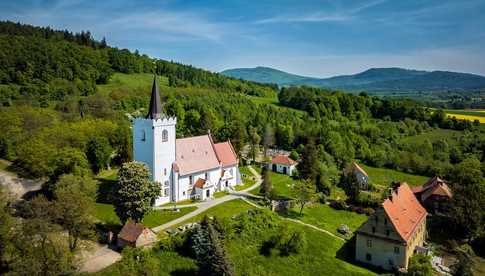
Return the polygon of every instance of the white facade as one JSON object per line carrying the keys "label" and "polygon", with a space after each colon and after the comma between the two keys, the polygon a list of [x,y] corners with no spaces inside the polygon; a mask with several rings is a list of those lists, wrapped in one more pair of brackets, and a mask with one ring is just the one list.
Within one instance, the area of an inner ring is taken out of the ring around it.
{"label": "white facade", "polygon": [[[140,118],[135,119],[133,123],[133,138],[134,160],[142,162],[146,164],[150,170],[153,181],[160,183],[162,190],[161,196],[156,200],[155,205],[161,205],[169,202],[173,202],[196,198],[203,200],[211,198],[215,192],[228,189],[237,185],[238,173],[238,166],[237,164],[224,167],[220,161],[218,166],[187,174],[180,174],[174,167],[176,161],[176,118],[167,118],[158,119]],[[194,185],[199,178],[206,180],[211,184],[203,187],[203,189],[196,188]]]}
{"label": "white facade", "polygon": [[295,168],[295,165],[277,164],[274,163],[272,164],[270,169],[275,172],[283,174],[288,174],[286,175],[292,176],[293,172]]}

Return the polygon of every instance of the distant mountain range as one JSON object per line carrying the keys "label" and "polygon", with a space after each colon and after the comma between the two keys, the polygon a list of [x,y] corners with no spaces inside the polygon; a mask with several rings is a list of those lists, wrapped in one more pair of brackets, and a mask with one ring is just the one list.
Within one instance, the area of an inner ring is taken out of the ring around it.
{"label": "distant mountain range", "polygon": [[395,92],[400,91],[404,92],[419,91],[466,91],[485,90],[485,77],[473,74],[444,71],[430,71],[412,70],[400,68],[373,68],[357,74],[337,76],[328,78],[315,78],[302,76],[293,74],[267,67],[257,67],[253,68],[241,68],[225,70],[220,73],[231,77],[264,83],[275,83],[281,86],[298,85],[303,85],[353,91],[386,92],[384,91]]}

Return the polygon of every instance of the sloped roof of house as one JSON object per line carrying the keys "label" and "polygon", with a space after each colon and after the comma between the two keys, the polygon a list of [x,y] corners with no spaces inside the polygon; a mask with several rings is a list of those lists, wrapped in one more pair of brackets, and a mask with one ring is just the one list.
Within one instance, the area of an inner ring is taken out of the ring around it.
{"label": "sloped roof of house", "polygon": [[390,197],[384,201],[382,205],[384,210],[400,236],[404,241],[408,241],[415,228],[426,218],[427,212],[421,205],[416,198],[407,183],[404,182],[392,191]]}
{"label": "sloped roof of house", "polygon": [[203,188],[204,184],[205,186],[206,181],[205,179],[199,178],[198,178],[194,185],[195,187],[199,188]]}
{"label": "sloped roof of house", "polygon": [[446,197],[452,198],[452,193],[448,186],[442,179],[437,176],[435,176],[427,181],[423,186],[417,187],[412,191],[423,201],[433,195],[445,196]]}
{"label": "sloped roof of house", "polygon": [[174,165],[173,165],[180,175],[184,175],[195,172],[213,169],[219,167],[221,165],[216,155],[214,147],[209,135],[202,135],[193,137],[177,139],[176,142],[176,160]]}
{"label": "sloped roof of house", "polygon": [[366,176],[368,176],[368,174],[354,161],[352,164],[352,169],[355,171],[357,171],[361,173]]}
{"label": "sloped roof of house", "polygon": [[118,235],[118,237],[126,241],[131,242],[136,242],[136,241],[146,227],[141,224],[135,222],[131,220],[130,220],[126,222],[121,231]]}
{"label": "sloped roof of house", "polygon": [[214,147],[217,157],[224,167],[226,166],[230,166],[238,164],[238,159],[234,149],[231,144],[230,141],[225,141],[227,142],[223,142],[214,144]]}
{"label": "sloped roof of house", "polygon": [[293,160],[287,156],[283,155],[276,155],[272,160],[272,164],[279,164],[291,166],[291,165],[295,165],[297,162]]}

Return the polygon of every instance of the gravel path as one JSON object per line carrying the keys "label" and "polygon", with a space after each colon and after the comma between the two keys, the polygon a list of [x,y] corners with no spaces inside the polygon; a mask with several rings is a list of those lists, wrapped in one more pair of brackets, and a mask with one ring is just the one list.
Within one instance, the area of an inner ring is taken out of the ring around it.
{"label": "gravel path", "polygon": [[[39,190],[41,189],[42,185],[45,181],[41,180],[33,180],[19,177],[14,173],[4,170],[0,170],[0,185],[5,187],[12,195],[12,196],[18,200],[20,200],[26,193]],[[0,161],[9,165],[10,165],[10,162],[3,160]]]}
{"label": "gravel path", "polygon": [[90,256],[88,256],[80,269],[80,272],[92,273],[97,272],[113,264],[121,259],[121,254],[111,249],[107,245],[101,246],[92,252]]}

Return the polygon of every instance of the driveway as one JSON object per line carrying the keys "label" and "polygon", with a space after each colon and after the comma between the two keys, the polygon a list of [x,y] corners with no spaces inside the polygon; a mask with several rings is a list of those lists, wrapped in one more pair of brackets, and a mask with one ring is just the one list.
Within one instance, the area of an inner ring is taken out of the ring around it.
{"label": "driveway", "polygon": [[91,273],[97,272],[113,264],[121,259],[121,254],[111,249],[107,245],[98,247],[93,251],[85,257],[85,261],[80,269],[80,272],[84,272]]}

